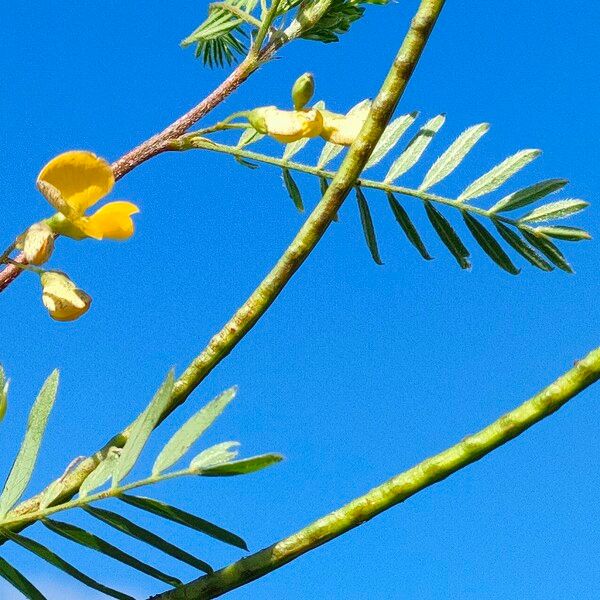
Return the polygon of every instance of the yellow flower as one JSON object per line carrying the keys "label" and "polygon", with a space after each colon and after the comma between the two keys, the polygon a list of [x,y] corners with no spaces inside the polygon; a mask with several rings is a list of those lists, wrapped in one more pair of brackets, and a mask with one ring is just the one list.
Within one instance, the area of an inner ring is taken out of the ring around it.
{"label": "yellow flower", "polygon": [[323,120],[320,111],[315,108],[290,111],[281,110],[274,106],[256,108],[248,114],[248,119],[251,125],[260,133],[266,134],[283,143],[289,143],[304,138],[312,138],[321,134]]}
{"label": "yellow flower", "polygon": [[112,189],[115,182],[111,167],[105,160],[88,151],[69,151],[55,157],[42,169],[37,180],[38,188],[48,201],[61,213],[48,220],[49,226],[56,232],[77,239],[86,238],[123,240],[133,236],[134,224],[130,216],[140,211],[133,203],[122,201],[110,202],[91,215],[86,216],[85,211],[107,195]]}
{"label": "yellow flower", "polygon": [[40,278],[42,285],[42,300],[44,305],[48,310],[51,317],[58,321],[71,321],[76,319],[83,315],[89,309],[92,299],[89,295],[79,288],[63,273],[59,271],[47,271],[41,274]]}
{"label": "yellow flower", "polygon": [[323,127],[320,135],[326,140],[335,144],[348,146],[352,144],[358,135],[368,115],[369,108],[367,105],[364,109],[349,112],[346,116],[325,110],[321,110],[323,121]]}

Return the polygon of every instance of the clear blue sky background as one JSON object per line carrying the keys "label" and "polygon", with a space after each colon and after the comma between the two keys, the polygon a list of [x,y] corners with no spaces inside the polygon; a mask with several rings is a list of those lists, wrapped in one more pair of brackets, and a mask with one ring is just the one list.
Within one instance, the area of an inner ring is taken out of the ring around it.
{"label": "clear blue sky background", "polygon": [[[518,278],[503,273],[472,243],[456,215],[446,212],[473,250],[473,271],[462,272],[432,232],[417,201],[404,202],[437,259],[426,264],[401,235],[381,194],[369,195],[385,266],[374,266],[363,242],[354,199],[268,314],[156,436],[138,473],[143,474],[162,441],[202,404],[232,383],[241,386],[238,399],[207,435],[203,445],[238,438],[246,454],[279,450],[288,460],[255,476],[226,480],[189,480],[156,488],[152,493],[242,534],[256,551],[486,424],[531,395],[600,343],[597,242],[564,245],[577,274],[543,273],[526,265]],[[193,152],[156,158],[119,182],[112,197],[132,199],[142,207],[136,236],[126,244],[60,241],[51,265],[66,271],[95,298],[91,312],[74,324],[51,322],[42,306],[35,276],[23,276],[1,298],[1,358],[12,380],[10,411],[0,430],[1,469],[8,471],[31,402],[44,377],[56,366],[62,370],[61,388],[31,490],[38,490],[77,456],[91,453],[139,413],[171,365],[180,372],[267,272],[303,221],[285,194],[278,171],[265,167],[251,172],[224,156]],[[229,597],[239,599],[486,598],[595,598],[600,597],[598,423],[599,386],[592,388],[547,421],[489,457],[343,537]],[[110,0],[100,3],[2,3],[0,194],[3,244],[49,210],[33,186],[36,174],[49,158],[69,148],[88,148],[112,160],[192,106],[220,81],[224,72],[207,70],[177,43],[204,18],[206,4],[197,0],[126,2]],[[493,164],[522,147],[541,147],[545,154],[514,182],[521,185],[551,176],[571,179],[566,196],[596,200],[598,185],[598,5],[592,2],[510,2],[449,2],[401,105],[400,111],[420,110],[422,120],[444,111],[449,119],[422,166],[406,177],[407,184],[418,183],[424,169],[462,129],[489,120],[493,128],[465,165],[439,189],[452,195]],[[376,7],[338,44],[297,43],[286,49],[214,114],[214,118],[251,106],[289,103],[289,87],[297,75],[310,69],[316,76],[319,97],[340,111],[377,91],[417,2],[404,0],[384,8]],[[29,532],[102,580],[143,597],[165,586],[61,541],[38,526]],[[1,551],[54,598],[97,598],[45,564],[6,545]],[[218,567],[241,556],[237,551],[148,517],[143,522]],[[596,204],[573,224],[585,225],[598,237],[598,208]],[[299,176],[309,208],[319,199],[315,180]],[[119,537],[121,542],[142,559],[157,561],[157,553]],[[197,573],[166,560],[162,567],[189,581]],[[64,517],[107,534],[80,514]],[[321,148],[314,142],[303,154],[310,161]],[[7,588],[0,586],[1,598],[13,598]]]}

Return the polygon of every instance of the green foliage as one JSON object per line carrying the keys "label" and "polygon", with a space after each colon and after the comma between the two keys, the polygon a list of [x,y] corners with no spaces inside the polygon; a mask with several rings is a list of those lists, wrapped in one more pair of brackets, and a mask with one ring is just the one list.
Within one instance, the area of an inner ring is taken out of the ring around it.
{"label": "green foliage", "polygon": [[[392,214],[409,241],[425,260],[432,258],[409,214],[396,198],[401,195],[421,201],[433,230],[462,269],[471,268],[470,253],[457,230],[438,208],[443,207],[460,211],[467,231],[475,242],[494,263],[509,274],[518,275],[520,271],[501,244],[503,242],[541,271],[552,271],[555,267],[570,273],[572,268],[552,240],[577,241],[591,239],[589,232],[576,227],[557,225],[553,221],[576,215],[588,206],[587,202],[577,199],[569,199],[552,202],[530,209],[531,205],[564,188],[567,183],[566,179],[547,179],[505,195],[488,209],[469,203],[499,189],[541,154],[537,149],[522,150],[505,159],[473,181],[455,198],[432,193],[431,189],[440,184],[460,166],[489,129],[488,123],[480,123],[465,130],[448,146],[426,171],[419,185],[412,187],[398,185],[397,180],[419,165],[447,119],[443,113],[428,120],[392,161],[383,179],[368,179],[363,176],[356,182],[357,203],[364,236],[370,254],[377,264],[383,264],[377,243],[376,230],[365,194],[366,189],[385,191]],[[290,173],[295,171],[318,177],[322,196],[335,173],[329,166],[346,148],[327,141],[314,165],[292,160],[310,141],[305,139],[286,145],[282,159],[221,144],[205,143],[193,133],[184,138],[182,149],[199,148],[231,154],[238,160],[251,159],[254,164],[262,162],[281,168],[286,188],[298,208],[304,207],[300,188]],[[391,156],[416,119],[417,112],[395,118],[385,130],[364,170],[377,166]],[[369,101],[365,100],[349,111],[349,115],[364,108]],[[514,211],[525,208],[530,212],[514,217]],[[490,230],[479,218],[489,220],[494,227]]]}
{"label": "green foliage", "polygon": [[[55,513],[81,507],[91,516],[132,538],[207,573],[213,572],[209,564],[120,514],[90,505],[106,498],[117,498],[141,511],[149,512],[160,518],[183,525],[228,544],[246,550],[248,546],[241,537],[207,520],[157,500],[126,494],[130,490],[185,476],[224,477],[253,473],[283,460],[279,454],[267,454],[236,460],[238,443],[229,441],[211,446],[195,456],[186,468],[175,471],[168,470],[185,455],[234,398],[237,389],[232,388],[219,395],[191,417],[171,436],[157,456],[150,476],[130,483],[122,483],[136,464],[149,437],[169,405],[174,385],[174,374],[170,372],[146,409],[131,426],[124,448],[110,447],[104,458],[84,480],[77,499],[59,501],[65,490],[64,479],[69,472],[49,486],[40,499],[38,511],[21,516],[8,512],[22,495],[31,477],[48,417],[57,393],[58,375],[56,370],[45,382],[32,408],[24,439],[1,496],[0,543],[13,542],[88,586],[114,598],[130,600],[130,596],[99,583],[40,543],[17,533],[24,526],[40,520],[48,529],[64,538],[126,565],[172,586],[179,586],[181,581],[82,527],[51,518]],[[44,597],[28,580],[4,559],[0,557],[0,574],[25,596],[36,600]],[[110,479],[112,487],[101,489]]]}
{"label": "green foliage", "polygon": [[[204,63],[210,67],[230,65],[236,61],[238,57],[246,52],[247,48],[244,40],[247,36],[243,27],[246,23],[243,19],[222,7],[210,5],[208,18],[195,30],[181,42],[182,47],[196,45],[196,57],[201,58]],[[227,4],[244,13],[250,15],[256,6],[258,0],[229,0],[221,4]]]}
{"label": "green foliage", "polygon": [[[327,43],[339,41],[339,36],[349,31],[352,24],[364,15],[365,9],[361,4],[377,4],[382,5],[387,4],[388,0],[333,0],[332,4],[325,16],[313,27],[304,32],[302,38]],[[310,6],[311,2],[307,2],[307,6]]]}
{"label": "green foliage", "polygon": [[[257,0],[227,0],[209,4],[208,18],[181,42],[182,47],[196,46],[195,56],[202,60],[204,64],[210,67],[222,67],[235,63],[240,57],[248,52],[247,40],[252,39],[265,18],[264,14],[257,14]],[[389,0],[333,0],[330,7],[318,22],[301,33],[300,37],[305,39],[326,42],[336,42],[343,33],[347,32],[352,24],[363,16],[365,9],[364,4],[387,4]],[[296,10],[295,21],[303,24],[304,14],[322,0],[283,0],[278,6],[274,21],[269,28],[271,39],[279,35],[287,14]]]}

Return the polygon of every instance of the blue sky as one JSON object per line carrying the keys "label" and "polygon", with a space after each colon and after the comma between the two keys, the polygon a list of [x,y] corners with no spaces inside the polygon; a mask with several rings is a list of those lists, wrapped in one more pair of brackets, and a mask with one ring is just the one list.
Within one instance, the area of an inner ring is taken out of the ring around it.
{"label": "blue sky", "polygon": [[[239,439],[246,454],[279,450],[287,461],[269,470],[246,478],[183,481],[156,488],[151,493],[240,533],[256,551],[480,428],[531,395],[600,343],[600,306],[597,301],[598,243],[562,244],[577,274],[541,273],[514,257],[524,271],[516,278],[502,272],[476,247],[454,213],[444,211],[472,248],[474,270],[462,272],[432,232],[417,201],[404,202],[436,260],[424,262],[401,235],[381,194],[368,194],[385,266],[374,265],[363,242],[355,201],[349,199],[334,226],[267,315],[156,435],[138,471],[142,475],[161,444],[192,412],[224,388],[238,383],[240,395],[203,442]],[[8,471],[32,400],[46,375],[55,367],[62,369],[61,389],[31,489],[38,490],[77,456],[89,454],[138,414],[172,365],[180,372],[252,290],[292,238],[305,217],[295,212],[275,169],[246,170],[227,157],[193,152],[156,158],[119,182],[111,198],[129,198],[141,206],[136,237],[124,244],[60,241],[51,265],[64,270],[95,298],[91,311],[75,324],[51,322],[42,306],[36,277],[23,276],[1,296],[0,359],[12,379],[10,411],[0,430],[0,466]],[[230,598],[486,598],[596,598],[600,596],[598,426],[597,403],[600,388],[594,386],[553,417],[489,457],[365,525],[250,586],[230,594]],[[205,68],[177,43],[204,18],[206,4],[195,1],[126,3],[109,0],[102,3],[4,3],[1,8],[0,97],[3,142],[0,146],[0,194],[3,243],[49,211],[34,187],[35,174],[50,157],[70,148],[86,148],[113,160],[191,107],[225,75]],[[598,141],[597,26],[600,10],[595,3],[531,2],[499,3],[449,2],[398,111],[420,110],[422,120],[444,111],[448,120],[420,167],[405,177],[406,185],[418,184],[426,166],[468,125],[486,120],[493,124],[490,133],[440,191],[452,194],[518,148],[540,147],[545,154],[514,180],[516,186],[555,176],[572,180],[565,196],[588,199],[592,208],[572,222],[597,235]],[[339,44],[296,43],[261,71],[214,113],[214,118],[263,104],[288,104],[291,82],[305,70],[315,73],[318,97],[340,111],[377,92],[416,2],[402,1],[384,8],[374,6]],[[161,584],[57,540],[38,527],[29,532],[105,582],[142,596],[161,590]],[[17,548],[4,546],[1,551],[54,598],[96,597]],[[239,557],[238,551],[149,518],[143,523],[218,567]],[[317,182],[298,176],[309,208],[319,200]],[[142,559],[158,561],[155,552],[112,535]],[[161,565],[188,580],[197,574],[173,561]],[[79,514],[63,517],[108,533]],[[321,146],[316,141],[301,156],[313,161]]]}

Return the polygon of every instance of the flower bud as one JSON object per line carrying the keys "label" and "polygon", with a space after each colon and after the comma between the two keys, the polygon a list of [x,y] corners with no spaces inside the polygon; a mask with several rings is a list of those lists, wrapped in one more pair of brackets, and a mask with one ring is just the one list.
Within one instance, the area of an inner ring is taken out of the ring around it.
{"label": "flower bud", "polygon": [[48,271],[41,274],[40,278],[42,286],[42,300],[44,305],[48,310],[51,317],[58,321],[71,321],[76,319],[83,315],[89,309],[92,298],[82,290],[76,287],[75,283],[68,278],[65,274],[59,271]]}
{"label": "flower bud", "polygon": [[310,138],[318,136],[321,132],[323,119],[320,111],[314,108],[295,111],[289,111],[281,110],[274,106],[268,106],[255,109],[248,114],[248,119],[252,126],[260,133],[266,133],[282,143],[289,143],[304,138]]}
{"label": "flower bud", "polygon": [[27,231],[22,242],[22,247],[24,255],[28,263],[35,265],[40,265],[46,262],[50,257],[54,248],[54,234],[51,228],[45,222],[39,222],[31,226]]}
{"label": "flower bud", "polygon": [[340,145],[348,146],[352,144],[358,135],[364,124],[368,115],[368,106],[366,108],[347,115],[343,115],[324,110],[321,111],[323,119],[323,127],[320,135],[326,140],[332,143]]}
{"label": "flower bud", "polygon": [[310,101],[314,94],[315,88],[314,79],[312,73],[303,73],[295,82],[292,88],[291,94],[294,107],[297,111],[301,109]]}

